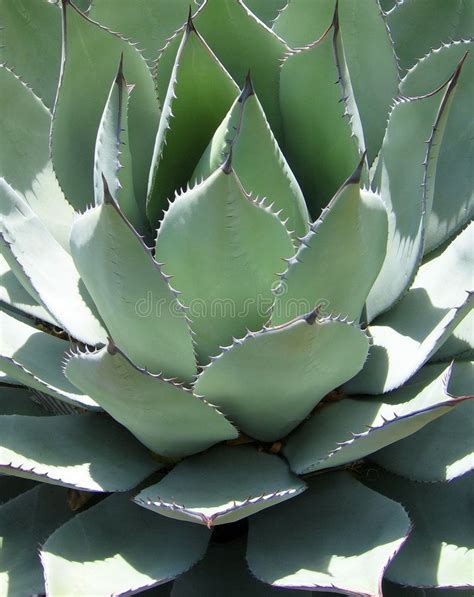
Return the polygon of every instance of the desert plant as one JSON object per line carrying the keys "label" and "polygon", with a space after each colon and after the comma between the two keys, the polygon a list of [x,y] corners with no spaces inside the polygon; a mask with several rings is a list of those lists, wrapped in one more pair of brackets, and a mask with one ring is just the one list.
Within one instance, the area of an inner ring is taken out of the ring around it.
{"label": "desert plant", "polygon": [[470,120],[474,61],[467,36],[469,2],[451,2],[420,32],[413,26],[427,20],[426,1],[384,2],[386,16],[377,0],[205,0],[188,10],[189,0],[98,0],[86,1],[2,0],[0,212],[0,371],[0,594],[11,597],[45,593],[51,597],[124,595],[146,591],[177,597],[296,595],[299,589],[366,596],[427,595],[431,589],[462,590],[474,585],[469,515],[472,492],[472,223],[472,124]]}

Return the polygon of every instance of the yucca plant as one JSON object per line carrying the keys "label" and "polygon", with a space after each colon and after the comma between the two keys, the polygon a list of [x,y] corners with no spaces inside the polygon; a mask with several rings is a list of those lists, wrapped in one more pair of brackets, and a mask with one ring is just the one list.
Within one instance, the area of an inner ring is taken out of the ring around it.
{"label": "yucca plant", "polygon": [[472,3],[467,0],[412,1],[342,0],[205,0],[188,8],[189,0],[62,0],[0,0],[2,25],[0,205],[1,327],[0,350],[0,594],[10,597],[47,593],[51,597],[128,595],[143,592],[180,597],[298,595],[300,590],[362,596],[459,595],[474,585],[473,538],[469,528],[472,493],[472,223],[472,107],[474,58],[471,51]]}

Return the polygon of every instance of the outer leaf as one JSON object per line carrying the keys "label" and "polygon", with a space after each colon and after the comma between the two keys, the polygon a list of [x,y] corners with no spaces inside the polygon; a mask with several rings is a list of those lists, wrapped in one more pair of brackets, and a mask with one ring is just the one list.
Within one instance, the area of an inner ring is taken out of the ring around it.
{"label": "outer leaf", "polygon": [[71,234],[71,251],[76,265],[113,339],[138,366],[145,367],[156,373],[163,372],[165,376],[178,376],[181,380],[190,381],[196,373],[196,367],[191,336],[184,312],[159,264],[154,260],[151,252],[126,219],[106,188],[104,203],[80,216],[75,222]]}
{"label": "outer leaf", "polygon": [[300,188],[270,128],[262,107],[255,93],[249,76],[242,91],[214,135],[193,174],[192,182],[198,181],[202,178],[206,178],[224,162],[232,149],[232,166],[247,193],[266,199],[268,203],[272,203],[275,211],[281,210],[282,219],[287,220],[288,229],[299,235],[307,234],[309,217],[305,201]]}
{"label": "outer leaf", "polygon": [[[367,300],[367,316],[369,320],[393,306],[411,284],[423,254],[426,219],[431,210],[434,187],[430,182],[435,176],[440,145],[462,65],[462,61],[447,83],[428,95],[399,99],[391,112],[373,183],[379,186],[382,199],[387,206],[389,229],[386,260]],[[407,138],[413,139],[407,147]]]}
{"label": "outer leaf", "polygon": [[288,270],[281,276],[281,285],[275,289],[276,297],[272,313],[272,325],[278,325],[296,316],[300,316],[321,304],[330,313],[339,313],[353,320],[358,320],[370,289],[376,278],[384,261],[387,238],[387,218],[385,208],[379,197],[372,193],[359,190],[362,161],[360,166],[342,187],[324,210],[321,218],[312,224],[310,231],[302,240],[296,255],[289,263]]}
{"label": "outer leaf", "polygon": [[10,415],[0,416],[0,431],[2,439],[0,450],[0,471],[44,482],[91,491],[111,492],[131,489],[160,467],[159,463],[151,457],[147,450],[132,438],[127,431],[110,419],[98,414],[89,413],[81,415],[43,416],[32,416]]}
{"label": "outer leaf", "polygon": [[143,444],[164,457],[179,457],[195,453],[223,440],[236,438],[237,433],[233,426],[218,412],[211,406],[192,395],[190,391],[163,378],[136,369],[130,363],[115,347],[110,346],[92,354],[75,354],[67,363],[65,371],[68,378],[80,387],[85,389],[118,421],[132,432]]}
{"label": "outer leaf", "polygon": [[398,387],[416,372],[436,351],[449,336],[458,323],[471,311],[474,294],[465,292],[472,282],[471,256],[474,225],[473,223],[443,250],[421,266],[409,291],[401,301],[389,312],[379,317],[369,329],[373,342],[368,361],[360,374],[348,384],[349,393],[382,393]]}
{"label": "outer leaf", "polygon": [[[406,539],[409,529],[409,519],[401,506],[364,487],[344,471],[312,479],[307,491],[293,500],[250,518],[249,541],[247,559],[252,573],[265,582],[277,587],[340,591],[358,595],[382,597],[381,584],[384,569]],[[279,529],[279,541],[275,541],[275,528]]]}
{"label": "outer leaf", "polygon": [[413,66],[417,60],[424,56],[434,47],[439,47],[442,42],[472,37],[474,33],[474,24],[473,4],[468,0],[451,0],[447,3],[443,0],[400,0],[388,16],[388,23],[401,67],[407,69]]}
{"label": "outer leaf", "polygon": [[83,210],[93,199],[93,178],[94,146],[102,112],[122,53],[124,57],[124,74],[127,82],[136,86],[129,103],[130,151],[134,157],[133,166],[134,191],[138,202],[143,202],[146,194],[146,183],[159,116],[159,111],[153,79],[144,59],[135,47],[118,36],[95,24],[78,11],[69,0],[64,0],[63,15],[63,58],[61,82],[54,111],[52,131],[52,152],[54,165],[61,185],[72,204],[79,210]]}
{"label": "outer leaf", "polygon": [[474,211],[474,178],[472,167],[474,160],[474,123],[470,120],[472,98],[474,94],[474,59],[472,55],[474,43],[465,41],[451,44],[433,51],[415,65],[409,72],[401,84],[401,92],[406,95],[415,95],[425,89],[435,87],[451,72],[467,52],[469,52],[460,75],[441,146],[434,188],[433,206],[426,225],[425,254],[439,245],[472,218]]}
{"label": "outer leaf", "polygon": [[[402,388],[391,393],[375,397],[356,397],[326,404],[290,436],[284,446],[284,453],[294,471],[301,474],[342,465],[358,460],[388,445],[380,454],[387,450],[391,453],[396,452],[398,446],[411,441],[411,437],[417,437],[420,432],[412,435],[427,424],[426,430],[431,428],[430,422],[440,417],[442,421],[451,416],[446,414],[463,410],[462,406],[455,407],[459,401],[450,397],[446,390],[451,373],[451,368],[444,365],[429,365],[422,370]],[[404,458],[413,463],[414,459],[405,453]],[[417,453],[417,463],[421,454],[418,450],[409,453]],[[438,444],[438,438],[435,433],[432,440]],[[410,439],[398,441],[410,435]]]}
{"label": "outer leaf", "polygon": [[220,353],[220,347],[231,342],[233,336],[243,336],[248,326],[252,330],[259,330],[268,319],[268,310],[272,302],[271,286],[276,281],[282,258],[289,258],[294,251],[291,239],[278,216],[263,204],[259,204],[246,194],[231,167],[230,158],[225,165],[201,184],[177,197],[165,215],[157,236],[156,255],[167,274],[173,274],[173,284],[182,294],[182,300],[188,306],[196,339],[198,358],[201,363],[209,363],[209,356]]}
{"label": "outer leaf", "polygon": [[368,339],[358,327],[329,318],[319,320],[315,312],[276,328],[265,328],[261,332],[249,334],[229,347],[202,372],[196,383],[196,392],[221,408],[247,435],[265,441],[272,441],[284,436],[298,425],[327,393],[351,377],[362,367],[368,351]]}
{"label": "outer leaf", "polygon": [[449,588],[469,588],[474,584],[472,563],[473,559],[473,544],[470,523],[472,519],[472,506],[473,492],[472,475],[465,476],[450,483],[425,484],[412,482],[380,471],[375,479],[373,474],[370,486],[392,499],[402,502],[406,508],[414,524],[414,528],[408,540],[386,572],[386,578],[400,584],[424,587]]}
{"label": "outer leaf", "polygon": [[321,0],[315,3],[311,0],[289,0],[286,6],[280,13],[272,26],[272,30],[278,35],[286,41],[291,48],[299,48],[311,44],[322,36],[331,23],[335,10],[336,0]]}
{"label": "outer leaf", "polygon": [[[400,475],[421,481],[450,481],[474,469],[474,454],[472,450],[472,436],[474,428],[474,362],[460,362],[455,364],[454,372],[450,382],[449,390],[452,394],[463,397],[470,396],[471,400],[465,401],[442,417],[437,419],[415,434],[385,448],[373,455],[372,459],[385,468]],[[413,458],[414,453],[417,457]]]}
{"label": "outer leaf", "polygon": [[244,0],[244,4],[252,11],[255,16],[268,26],[271,27],[272,22],[275,20],[279,12],[287,5],[287,0]]}
{"label": "outer leaf", "polygon": [[0,538],[2,542],[2,549],[0,553],[0,594],[7,596],[44,594],[44,581],[37,548],[56,528],[71,518],[72,514],[67,505],[65,489],[46,485],[39,485],[11,500],[0,508]]}
{"label": "outer leaf", "polygon": [[53,325],[57,325],[54,319],[25,289],[13,272],[4,257],[0,253],[0,301],[13,308],[19,310],[29,316],[43,320]]}
{"label": "outer leaf", "polygon": [[[320,39],[303,49],[294,51],[286,57],[281,69],[280,86],[280,98],[286,151],[290,165],[301,185],[313,217],[317,217],[322,209],[354,169],[359,159],[359,150],[364,148],[357,109],[353,103],[353,96],[340,38],[339,22],[336,13],[333,22]],[[357,130],[359,141],[352,134]]]}
{"label": "outer leaf", "polygon": [[57,242],[27,204],[4,180],[0,178],[0,211],[2,218],[0,225],[0,251],[22,283],[25,277],[28,283],[26,290],[33,289],[33,294],[51,314],[54,318],[71,336],[85,343],[94,345],[106,341],[105,332],[95,314],[95,308],[81,280],[70,255]]}
{"label": "outer leaf", "polygon": [[206,525],[210,528],[215,525],[230,523],[252,515],[259,511],[294,497],[306,489],[306,484],[290,472],[286,463],[277,456],[258,451],[252,446],[226,446],[222,445],[213,448],[206,453],[189,458],[179,464],[159,482],[143,490],[135,497],[135,501],[140,505],[172,518],[189,521]]}
{"label": "outer leaf", "polygon": [[[191,570],[178,578],[174,581],[171,597],[201,597],[205,595],[210,597],[224,594],[228,597],[276,597],[284,595],[286,597],[300,597],[300,593],[296,591],[282,591],[260,582],[251,575],[245,560],[245,542],[240,540],[219,544],[211,544],[205,558]],[[318,597],[324,597],[320,593]]]}
{"label": "outer leaf", "polygon": [[191,177],[195,166],[217,127],[225,115],[238,93],[238,88],[230,76],[195,29],[193,23],[189,20],[179,47],[163,106],[163,111],[155,143],[153,158],[148,187],[147,213],[152,226],[156,227],[168,200],[173,198],[175,192],[185,185]]}
{"label": "outer leaf", "polygon": [[197,10],[196,5],[188,0],[155,0],[151,2],[147,0],[94,0],[88,16],[113,31],[119,32],[125,37],[136,43],[148,61],[155,60],[159,55],[166,42],[186,21],[191,4],[193,11]]}
{"label": "outer leaf", "polygon": [[97,403],[89,397],[84,395],[67,380],[62,372],[62,361],[69,346],[67,342],[38,330],[1,311],[0,314],[0,326],[2,333],[2,341],[0,349],[0,369],[24,384],[69,403],[77,405],[83,408],[98,409]]}
{"label": "outer leaf", "polygon": [[5,64],[27,83],[48,108],[52,108],[54,102],[60,71],[61,39],[61,17],[59,8],[46,0],[0,0],[0,10],[2,17],[2,27],[0,31],[0,62]]}
{"label": "outer leaf", "polygon": [[127,85],[123,73],[123,59],[121,59],[115,80],[112,85],[102,117],[98,131],[95,149],[94,183],[95,191],[95,204],[98,205],[104,201],[104,189],[103,176],[108,182],[110,194],[119,205],[128,219],[136,230],[144,232],[144,205],[141,211],[136,200],[133,185],[132,157],[129,144],[128,106],[131,92],[133,87]]}
{"label": "outer leaf", "polygon": [[457,325],[446,341],[437,351],[433,356],[431,360],[436,361],[450,361],[455,357],[461,359],[467,360],[474,355],[474,312],[471,312]]}
{"label": "outer leaf", "polygon": [[11,71],[4,67],[0,67],[0,98],[3,116],[0,122],[0,133],[2,140],[0,148],[0,171],[9,183],[28,203],[33,210],[41,219],[50,232],[65,250],[69,250],[69,234],[74,214],[74,211],[65,198],[56,179],[49,153],[49,133],[51,122],[51,114],[38,97]]}
{"label": "outer leaf", "polygon": [[41,556],[45,572],[47,594],[53,597],[93,595],[116,595],[131,594],[145,588],[165,583],[184,572],[204,556],[210,534],[208,530],[198,525],[192,525],[156,515],[131,503],[129,495],[115,495],[82,513],[53,533],[42,547]]}

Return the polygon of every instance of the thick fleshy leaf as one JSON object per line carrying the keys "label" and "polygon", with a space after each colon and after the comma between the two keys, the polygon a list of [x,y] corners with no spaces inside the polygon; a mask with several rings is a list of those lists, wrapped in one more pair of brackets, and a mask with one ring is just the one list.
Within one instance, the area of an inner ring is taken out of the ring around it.
{"label": "thick fleshy leaf", "polygon": [[276,455],[259,452],[254,446],[232,446],[220,445],[203,454],[191,457],[180,463],[158,483],[144,489],[135,497],[135,501],[140,505],[172,518],[189,521],[206,525],[210,528],[215,525],[234,522],[294,497],[306,489],[306,484],[290,471],[286,462]]}
{"label": "thick fleshy leaf", "polygon": [[387,19],[401,68],[407,69],[413,66],[416,61],[428,53],[432,48],[437,47],[452,40],[468,39],[474,35],[474,19],[473,6],[470,0],[420,0],[399,0],[394,9],[390,11]]}
{"label": "thick fleshy leaf", "polygon": [[137,369],[114,347],[110,346],[94,353],[78,353],[68,360],[65,370],[67,377],[74,383],[89,393],[109,414],[126,427],[145,445],[163,457],[180,457],[203,450],[218,442],[237,437],[237,431],[216,409],[193,395],[190,391],[159,376],[153,376]]}
{"label": "thick fleshy leaf", "polygon": [[187,0],[142,0],[94,0],[88,15],[92,19],[138,44],[138,47],[148,61],[156,60],[167,41],[187,20],[190,4],[194,12],[196,8],[195,4]]}
{"label": "thick fleshy leaf", "polygon": [[0,67],[0,100],[3,115],[0,124],[0,134],[2,141],[0,148],[0,173],[8,182],[27,202],[55,238],[66,251],[69,247],[68,238],[74,214],[74,210],[66,200],[56,179],[49,153],[49,134],[51,122],[51,114],[38,97],[11,71],[4,67]]}
{"label": "thick fleshy leaf", "polygon": [[102,492],[125,491],[131,489],[160,467],[159,463],[124,429],[109,418],[100,414],[89,413],[77,415],[49,416],[34,416],[8,415],[0,416],[0,471],[9,474],[16,475],[40,481],[84,490]]}
{"label": "thick fleshy leaf", "polygon": [[34,400],[33,389],[17,386],[0,385],[0,415],[18,415],[41,416],[47,414],[45,410]]}
{"label": "thick fleshy leaf", "polygon": [[54,238],[23,198],[14,191],[4,180],[0,178],[0,212],[2,216],[0,224],[0,251],[22,284],[27,280],[27,290],[32,289],[34,298],[38,299],[65,331],[78,340],[91,345],[102,343],[106,340],[106,334],[95,314],[95,308],[81,280],[71,257]]}
{"label": "thick fleshy leaf", "polygon": [[272,312],[272,325],[278,325],[310,311],[319,305],[332,314],[341,314],[351,320],[359,320],[366,299],[383,263],[387,238],[387,217],[385,208],[379,197],[371,192],[359,189],[362,161],[360,166],[342,187],[324,210],[321,218],[312,224],[310,231],[302,240],[296,255],[289,263],[288,269],[281,277],[280,286],[275,289],[276,297]]}
{"label": "thick fleshy leaf", "polygon": [[42,547],[41,558],[45,571],[47,595],[53,597],[95,595],[120,595],[131,594],[145,588],[165,583],[186,571],[202,558],[207,548],[210,533],[205,527],[173,520],[152,513],[130,502],[130,495],[113,495],[77,516],[52,534]]}
{"label": "thick fleshy leaf", "polygon": [[[474,456],[472,442],[474,427],[474,362],[459,362],[454,364],[454,369],[448,389],[451,395],[471,398],[434,421],[416,433],[381,450],[372,456],[372,459],[386,469],[390,471],[417,481],[449,481],[465,474],[474,469]],[[430,364],[430,368],[440,366]],[[418,455],[414,459],[413,454]]]}
{"label": "thick fleshy leaf", "polygon": [[472,284],[472,256],[474,224],[471,224],[446,247],[435,254],[431,254],[431,259],[421,266],[409,291],[400,302],[387,313],[379,317],[369,329],[373,342],[368,360],[362,372],[348,384],[349,393],[382,393],[398,387],[408,379],[429,359],[449,336],[458,323],[472,310],[474,295],[472,291],[466,292]]}
{"label": "thick fleshy leaf", "polygon": [[432,361],[449,361],[455,358],[466,360],[474,359],[474,312],[471,312],[456,326],[446,341],[431,358]]}
{"label": "thick fleshy leaf", "polygon": [[232,151],[232,167],[246,191],[254,197],[266,198],[267,203],[272,203],[274,211],[281,211],[281,219],[286,220],[288,229],[301,236],[308,232],[309,214],[300,188],[270,128],[259,100],[253,91],[253,85],[249,76],[241,93],[217,130],[202,157],[193,174],[192,183],[198,182],[202,178],[206,178],[226,161],[231,147]]}
{"label": "thick fleshy leaf", "polygon": [[126,219],[106,188],[105,201],[77,218],[71,231],[71,251],[76,265],[88,290],[92,297],[113,341],[125,352],[135,364],[156,373],[162,372],[166,377],[178,377],[183,381],[190,381],[196,373],[196,368],[191,335],[184,311],[161,268],[137,233]]}
{"label": "thick fleshy leaf", "polygon": [[79,210],[83,210],[94,198],[93,174],[95,141],[103,110],[122,52],[124,63],[124,76],[128,83],[136,86],[131,96],[128,109],[130,150],[133,157],[133,171],[134,189],[137,202],[145,201],[147,179],[159,117],[159,108],[153,78],[145,60],[136,48],[128,42],[91,21],[76,9],[70,1],[66,0],[63,7],[63,32],[64,40],[63,71],[53,116],[52,137],[52,153],[54,165],[60,183],[69,201]]}
{"label": "thick fleshy leaf", "polygon": [[287,56],[281,68],[280,85],[280,97],[286,153],[290,164],[301,185],[313,217],[319,216],[320,212],[354,169],[360,159],[359,152],[364,148],[359,117],[353,98],[353,94],[341,42],[338,17],[336,12],[332,24],[320,39],[305,48],[294,51]]}
{"label": "thick fleshy leaf", "polygon": [[[382,597],[381,584],[385,568],[406,539],[410,526],[408,517],[400,505],[366,488],[346,472],[339,472],[310,479],[307,491],[294,499],[254,516],[250,520],[247,560],[253,574],[261,580],[275,586],[290,588],[342,591],[352,594],[376,597]],[[278,528],[278,538],[274,535]]]}
{"label": "thick fleshy leaf", "polygon": [[278,279],[277,273],[282,264],[282,259],[290,257],[294,251],[291,239],[283,223],[268,207],[253,200],[246,194],[228,159],[225,165],[203,182],[176,198],[165,215],[157,236],[156,255],[168,275],[173,275],[173,286],[182,293],[180,298],[188,308],[197,348],[198,358],[201,363],[208,363],[210,356],[219,354],[221,347],[232,342],[233,337],[243,336],[248,329],[259,330],[268,319],[268,310],[273,301],[272,286]]}
{"label": "thick fleshy leaf", "polygon": [[316,3],[312,0],[289,0],[285,8],[281,12],[272,26],[272,30],[278,35],[286,41],[291,48],[299,48],[311,44],[322,36],[332,21],[335,9],[336,0],[320,0]]}
{"label": "thick fleshy leaf", "polygon": [[10,597],[24,595],[32,595],[45,594],[43,573],[37,547],[58,527],[72,517],[73,513],[68,507],[66,499],[66,490],[58,487],[43,485],[38,485],[1,506],[0,511],[0,539],[2,546],[0,553],[0,594]]}
{"label": "thick fleshy leaf", "polygon": [[[271,587],[257,580],[249,571],[245,558],[245,541],[237,539],[231,542],[211,544],[205,557],[193,569],[176,579],[170,597],[216,597],[221,594],[230,597],[301,597],[301,593],[296,590],[283,591],[277,588]],[[325,597],[319,593],[318,597]]]}
{"label": "thick fleshy leaf", "polygon": [[0,0],[0,11],[2,18],[2,26],[0,30],[0,63],[12,68],[19,77],[27,83],[48,108],[52,108],[55,98],[60,72],[61,40],[61,16],[59,8],[47,0]]}
{"label": "thick fleshy leaf", "polygon": [[364,480],[368,485],[391,499],[401,502],[406,508],[414,527],[410,537],[386,572],[386,578],[399,584],[425,587],[466,588],[474,584],[473,570],[474,546],[471,530],[472,522],[473,478],[470,474],[449,483],[418,483],[380,471],[370,475],[370,479]]}
{"label": "thick fleshy leaf", "polygon": [[[459,401],[450,397],[447,388],[451,374],[451,368],[443,364],[426,366],[402,388],[381,396],[355,397],[326,404],[288,438],[283,451],[292,469],[299,474],[343,465],[360,459],[390,444],[389,451],[396,452],[398,446],[404,443],[398,441],[413,434],[435,419],[441,417],[440,421],[450,417],[446,413],[462,411],[465,407],[457,405]],[[408,467],[415,460],[404,453],[404,458],[409,460]],[[421,454],[418,450],[409,453],[417,453],[417,464]],[[434,433],[433,442],[438,443],[438,437]],[[426,430],[432,427],[428,425]]]}
{"label": "thick fleshy leaf", "polygon": [[[398,99],[390,115],[373,182],[379,188],[381,196],[387,207],[389,228],[386,257],[380,273],[367,299],[367,316],[369,321],[394,305],[410,285],[423,256],[426,222],[432,206],[435,176],[440,146],[461,69],[462,61],[448,82],[427,95]],[[412,140],[407,146],[407,137]]]}
{"label": "thick fleshy leaf", "polygon": [[62,371],[62,362],[70,345],[65,341],[37,329],[3,312],[0,312],[0,326],[2,333],[2,342],[0,346],[0,369],[22,383],[64,401],[84,408],[93,409],[99,408],[96,402],[83,394],[67,380]]}
{"label": "thick fleshy leaf", "polygon": [[29,316],[43,320],[53,325],[57,325],[57,323],[48,311],[37,302],[27,291],[17,278],[8,264],[4,257],[0,253],[0,301],[13,308]]}
{"label": "thick fleshy leaf", "polygon": [[248,334],[244,339],[237,340],[203,370],[196,383],[196,392],[220,408],[247,434],[260,440],[271,441],[281,438],[295,428],[311,411],[326,394],[354,375],[362,367],[368,351],[368,339],[358,327],[332,318],[317,319],[317,313],[313,312],[284,325],[273,328],[264,328],[261,332]]}
{"label": "thick fleshy leaf", "polygon": [[432,209],[426,224],[425,253],[439,245],[473,217],[474,211],[474,179],[472,169],[474,161],[474,124],[470,120],[472,99],[474,95],[474,58],[472,54],[474,43],[466,41],[449,44],[433,51],[415,65],[401,83],[401,92],[405,95],[415,95],[442,83],[467,52],[469,52],[462,69],[446,126],[437,166]]}
{"label": "thick fleshy leaf", "polygon": [[238,87],[195,29],[190,18],[183,34],[174,65],[163,106],[163,111],[155,143],[153,158],[148,186],[147,213],[151,226],[156,228],[169,199],[189,181],[196,165],[215,131],[238,94]]}
{"label": "thick fleshy leaf", "polygon": [[145,232],[144,220],[145,216],[145,206],[138,206],[134,192],[132,160],[129,143],[128,105],[133,86],[128,86],[123,75],[123,57],[122,57],[103,112],[98,131],[95,148],[94,182],[95,198],[95,204],[100,205],[104,200],[105,192],[103,178],[107,181],[109,191],[114,200],[118,203],[127,218],[137,231]]}
{"label": "thick fleshy leaf", "polygon": [[279,13],[287,4],[288,0],[244,0],[244,4],[252,11],[255,16],[268,26],[271,27],[272,23],[277,17]]}

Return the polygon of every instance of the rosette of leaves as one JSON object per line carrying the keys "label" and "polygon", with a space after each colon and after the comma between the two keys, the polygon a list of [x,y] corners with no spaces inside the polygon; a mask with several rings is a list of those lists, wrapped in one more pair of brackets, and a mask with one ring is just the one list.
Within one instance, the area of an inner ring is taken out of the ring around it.
{"label": "rosette of leaves", "polygon": [[473,585],[472,536],[469,532],[469,505],[472,500],[472,223],[472,117],[473,70],[470,1],[443,2],[439,12],[424,0],[395,2],[362,1],[207,0],[191,6],[180,0],[99,0],[53,4],[40,0],[2,0],[0,213],[1,384],[0,389],[0,591],[1,595],[99,596],[141,593],[178,596],[299,594],[299,590],[366,596],[461,594]]}

